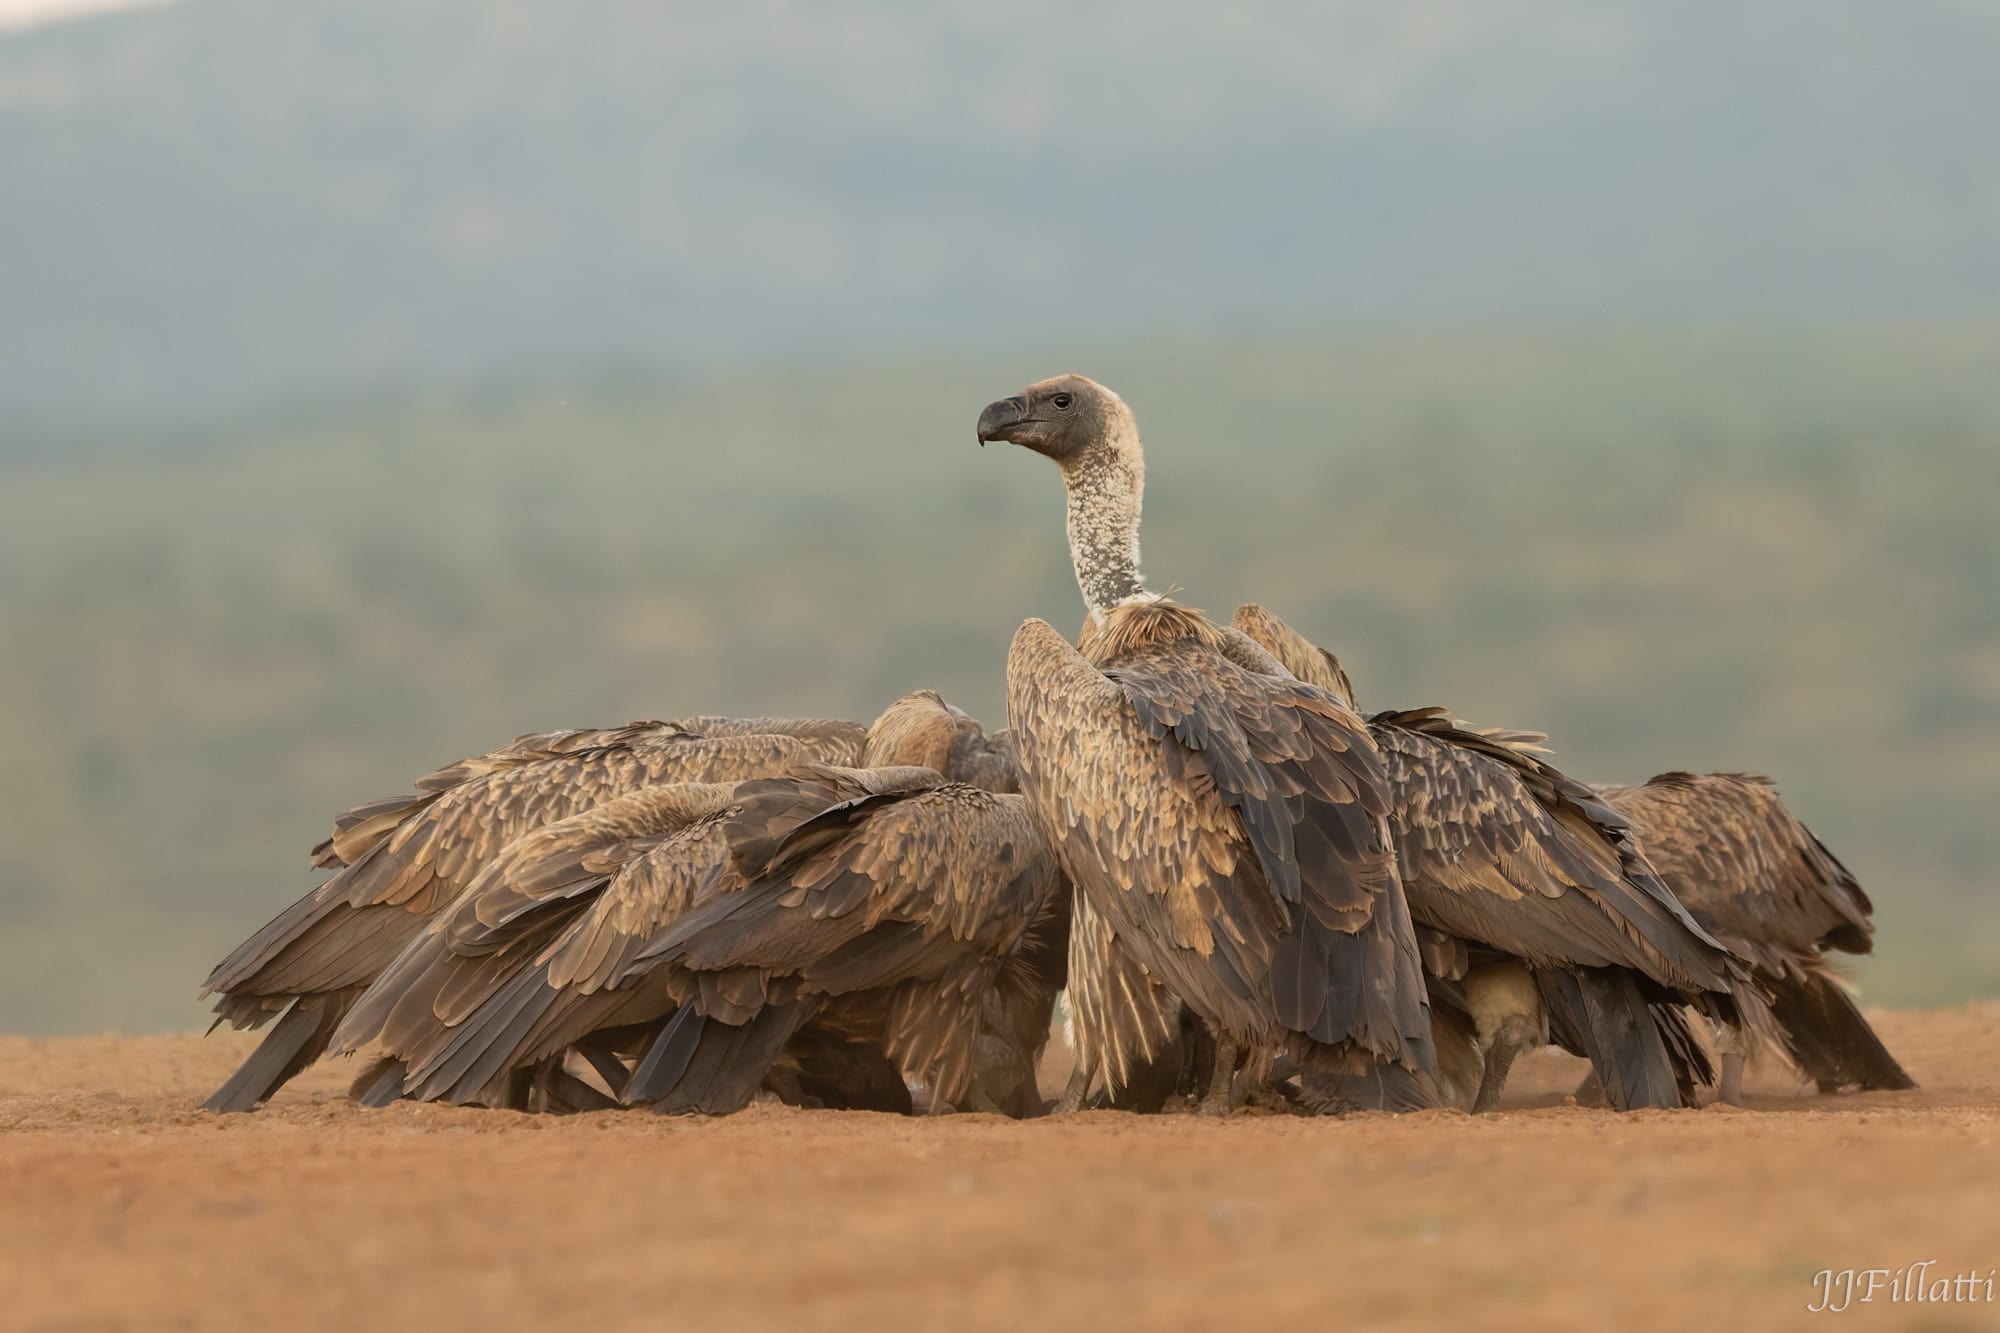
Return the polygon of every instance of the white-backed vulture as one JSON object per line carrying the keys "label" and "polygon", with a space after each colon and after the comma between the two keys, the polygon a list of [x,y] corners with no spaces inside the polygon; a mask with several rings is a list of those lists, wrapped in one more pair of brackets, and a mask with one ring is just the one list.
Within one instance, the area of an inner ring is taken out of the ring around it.
{"label": "white-backed vulture", "polygon": [[802,762],[857,762],[867,731],[858,724],[813,720],[695,718],[601,730],[538,733],[476,758],[459,761],[419,781],[417,794],[363,805],[337,821],[333,836],[314,850],[314,859],[335,873],[239,946],[210,973],[202,993],[217,995],[218,1020],[243,1029],[278,1023],[232,1078],[204,1104],[210,1110],[247,1111],[320,1056],[349,1006],[436,914],[456,899],[503,846],[527,832],[644,787],[679,782],[735,781],[782,771]]}
{"label": "white-backed vulture", "polygon": [[[797,1097],[864,1109],[910,1109],[903,1076],[921,1078],[941,1100],[960,1098],[977,1068],[983,1097],[1014,1115],[1040,1110],[1031,1077],[1062,975],[1045,962],[1068,904],[1049,888],[1054,864],[1020,812],[1020,799],[947,783],[939,770],[963,758],[964,715],[924,690],[896,702],[871,729],[860,769],[804,764],[787,776],[732,785],[674,785],[635,792],[515,840],[360,999],[335,1038],[336,1051],[376,1044],[390,1063],[365,1081],[364,1101],[409,1097],[520,1106],[523,1078],[545,1073],[571,1048],[592,1064],[604,1093],[709,1111],[734,1110],[789,1057]],[[789,889],[767,891],[774,874],[798,879],[834,846],[852,872],[838,904],[814,896],[800,913]],[[621,1065],[662,1034],[663,1050],[700,1056],[685,1076],[630,1084]],[[785,956],[759,955],[761,937],[739,923],[771,907]],[[993,976],[974,984],[969,953],[998,941]],[[675,926],[703,906],[716,906],[725,922],[678,932]],[[950,964],[952,985],[945,1006],[923,988]],[[923,959],[909,955],[908,936],[935,935]],[[702,950],[738,951],[724,968]],[[985,776],[1012,786],[1011,770]],[[983,927],[953,934],[975,917]]]}
{"label": "white-backed vulture", "polygon": [[[1724,946],[1695,921],[1644,857],[1625,819],[1507,733],[1475,732],[1453,722],[1443,708],[1378,712],[1369,716],[1369,728],[1385,757],[1392,797],[1391,823],[1412,915],[1419,925],[1464,942],[1473,951],[1459,980],[1486,1058],[1486,1073],[1474,1109],[1491,1109],[1518,1052],[1547,1041],[1544,996],[1569,1044],[1591,1059],[1615,1108],[1685,1105],[1704,1070],[1675,1005],[1685,1002],[1728,1014],[1747,987]],[[1269,611],[1253,605],[1239,608],[1233,622],[1293,673],[1353,699],[1351,684],[1336,659]]]}
{"label": "white-backed vulture", "polygon": [[1637,787],[1608,786],[1597,789],[1605,802],[1629,820],[1650,861],[1697,920],[1752,964],[1765,993],[1746,997],[1740,1029],[1722,1032],[1722,1100],[1740,1105],[1746,1035],[1782,1056],[1810,1077],[1821,1091],[1913,1088],[1916,1084],[1887,1051],[1823,956],[1826,949],[1865,955],[1873,950],[1872,904],[1852,874],[1786,806],[1771,781],[1759,775],[1670,772]]}
{"label": "white-backed vulture", "polygon": [[1432,1065],[1423,978],[1388,830],[1386,774],[1366,727],[1348,706],[1323,690],[1267,670],[1270,658],[1240,633],[1146,592],[1137,565],[1144,464],[1137,424],[1120,398],[1086,378],[1064,375],[987,406],[978,422],[979,440],[1014,443],[1055,461],[1065,482],[1073,566],[1094,626],[1081,654],[1045,621],[1029,620],[1014,637],[1008,664],[1009,721],[1029,809],[1076,887],[1126,952],[1212,1028],[1220,1050],[1202,1110],[1227,1112],[1239,1053],[1286,1048],[1300,1064],[1309,1101],[1332,1079],[1383,1063],[1423,1070]]}

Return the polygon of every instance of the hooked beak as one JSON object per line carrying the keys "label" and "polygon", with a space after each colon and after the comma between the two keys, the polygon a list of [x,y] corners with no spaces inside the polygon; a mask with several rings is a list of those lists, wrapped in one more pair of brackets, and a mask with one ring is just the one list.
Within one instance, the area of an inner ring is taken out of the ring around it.
{"label": "hooked beak", "polygon": [[991,403],[980,414],[977,427],[977,437],[981,446],[990,441],[1013,442],[1012,432],[1030,421],[1028,399],[1018,395]]}

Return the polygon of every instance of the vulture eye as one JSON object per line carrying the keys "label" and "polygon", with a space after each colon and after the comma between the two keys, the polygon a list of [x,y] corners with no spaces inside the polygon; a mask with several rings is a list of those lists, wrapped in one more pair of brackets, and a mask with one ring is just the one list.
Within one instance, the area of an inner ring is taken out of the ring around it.
{"label": "vulture eye", "polygon": [[1057,393],[1052,397],[1051,401],[1056,408],[1060,410],[1068,409],[1072,402],[1072,395],[1065,393]]}

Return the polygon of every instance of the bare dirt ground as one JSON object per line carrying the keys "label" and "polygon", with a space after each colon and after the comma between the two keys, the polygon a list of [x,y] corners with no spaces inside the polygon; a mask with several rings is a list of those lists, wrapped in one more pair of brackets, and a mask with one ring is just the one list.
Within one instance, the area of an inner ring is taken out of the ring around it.
{"label": "bare dirt ground", "polygon": [[759,1106],[725,1121],[670,1119],[636,1111],[560,1119],[410,1105],[369,1112],[340,1101],[345,1068],[315,1070],[260,1114],[226,1119],[193,1109],[248,1046],[242,1038],[0,1039],[0,1330],[335,1329],[1194,1328],[1790,1328],[1822,1323],[1935,1330],[2000,1328],[2000,1304],[1886,1304],[1812,1315],[1815,1271],[1940,1261],[1939,1271],[2000,1269],[2000,1003],[1945,1012],[1880,1014],[1883,1036],[1925,1087],[1920,1093],[1819,1098],[1772,1080],[1753,1085],[1752,1108],[1620,1115],[1563,1105],[1583,1066],[1553,1053],[1522,1063],[1504,1112],[1315,1120],[1241,1115],[1226,1122],[1099,1113],[1016,1124],[984,1115],[915,1120]]}

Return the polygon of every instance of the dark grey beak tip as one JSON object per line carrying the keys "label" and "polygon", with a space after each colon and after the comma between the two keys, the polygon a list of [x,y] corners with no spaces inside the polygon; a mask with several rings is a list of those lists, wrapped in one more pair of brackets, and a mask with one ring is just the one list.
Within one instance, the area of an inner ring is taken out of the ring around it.
{"label": "dark grey beak tip", "polygon": [[1016,396],[989,404],[980,415],[977,427],[977,437],[982,446],[989,441],[1008,441],[1008,431],[1020,424],[1027,414],[1027,403],[1024,397]]}

